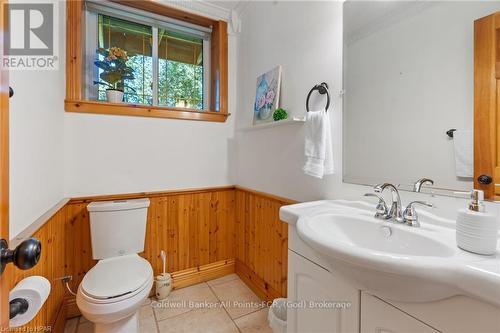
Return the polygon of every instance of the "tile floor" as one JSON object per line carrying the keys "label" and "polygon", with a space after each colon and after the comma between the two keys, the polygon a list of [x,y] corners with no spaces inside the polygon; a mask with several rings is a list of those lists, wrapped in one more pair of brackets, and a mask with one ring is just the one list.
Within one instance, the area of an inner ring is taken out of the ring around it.
{"label": "tile floor", "polygon": [[[173,291],[167,299],[161,302],[157,301],[153,298],[147,300],[140,310],[140,333],[168,333],[172,332],[179,333],[230,333],[234,332],[249,333],[273,333],[267,322],[268,309],[260,300],[239,278],[235,273],[218,279]],[[64,333],[93,333],[93,324],[82,317],[67,320]]]}

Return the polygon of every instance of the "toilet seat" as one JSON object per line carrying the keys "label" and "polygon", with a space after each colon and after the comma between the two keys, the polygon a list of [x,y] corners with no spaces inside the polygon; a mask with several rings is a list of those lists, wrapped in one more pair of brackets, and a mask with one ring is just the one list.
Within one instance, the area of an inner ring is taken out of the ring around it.
{"label": "toilet seat", "polygon": [[151,284],[153,273],[151,266],[149,262],[136,254],[129,255],[100,260],[84,277],[80,287],[80,291],[83,298],[92,303],[106,304],[119,302],[132,297],[139,293],[146,287]]}

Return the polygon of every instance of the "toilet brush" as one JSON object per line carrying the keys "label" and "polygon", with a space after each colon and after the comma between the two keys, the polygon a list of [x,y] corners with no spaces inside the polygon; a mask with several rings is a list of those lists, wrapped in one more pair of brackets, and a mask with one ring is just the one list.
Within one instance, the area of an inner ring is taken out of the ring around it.
{"label": "toilet brush", "polygon": [[166,271],[166,254],[163,250],[160,252],[160,256],[162,260],[163,266],[163,271],[160,276],[159,274],[156,278],[155,281],[156,292],[156,296],[158,300],[162,300],[166,298],[170,293],[172,287],[171,282],[171,276]]}
{"label": "toilet brush", "polygon": [[160,254],[163,264],[163,274],[161,275],[165,275],[166,273],[166,254],[164,250],[161,250]]}

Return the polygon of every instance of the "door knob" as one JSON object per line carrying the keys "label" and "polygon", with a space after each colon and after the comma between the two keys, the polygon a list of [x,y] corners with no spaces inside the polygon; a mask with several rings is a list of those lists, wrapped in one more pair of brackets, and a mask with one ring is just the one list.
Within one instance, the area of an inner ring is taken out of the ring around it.
{"label": "door knob", "polygon": [[10,86],[9,88],[9,98],[10,98],[14,95],[14,91]]}
{"label": "door knob", "polygon": [[41,243],[38,239],[34,238],[29,238],[21,243],[13,250],[8,249],[8,245],[5,239],[0,239],[0,274],[4,272],[5,267],[8,263],[13,262],[15,266],[22,270],[26,270],[31,268],[35,266],[40,259],[41,249]]}
{"label": "door knob", "polygon": [[477,179],[480,184],[487,185],[492,183],[493,182],[493,178],[491,176],[487,175],[480,175]]}

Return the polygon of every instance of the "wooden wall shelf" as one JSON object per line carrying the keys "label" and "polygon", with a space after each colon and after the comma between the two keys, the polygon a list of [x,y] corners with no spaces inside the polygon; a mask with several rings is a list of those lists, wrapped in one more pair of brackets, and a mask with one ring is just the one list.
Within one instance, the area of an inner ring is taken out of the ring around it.
{"label": "wooden wall shelf", "polygon": [[192,109],[176,108],[145,105],[118,103],[112,103],[93,101],[77,101],[65,100],[65,111],[69,112],[116,115],[163,118],[219,122],[225,122],[227,117],[231,114],[211,111],[203,111]]}

